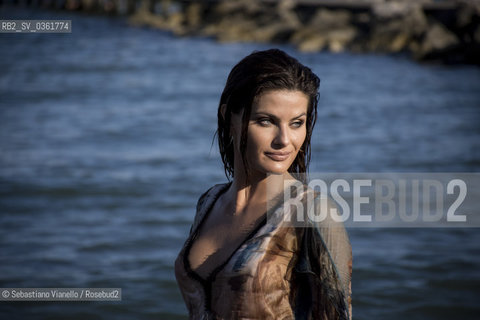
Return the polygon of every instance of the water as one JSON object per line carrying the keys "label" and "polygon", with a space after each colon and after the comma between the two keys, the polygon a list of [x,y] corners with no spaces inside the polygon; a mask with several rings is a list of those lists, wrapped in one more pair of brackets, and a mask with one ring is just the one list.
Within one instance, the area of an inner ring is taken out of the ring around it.
{"label": "water", "polygon": [[[256,44],[219,44],[209,39],[176,38],[160,31],[129,27],[123,19],[59,12],[0,7],[2,18],[51,18],[73,20],[73,34],[0,34],[0,271],[0,287],[122,287],[122,302],[59,302],[0,303],[0,319],[186,319],[186,309],[174,279],[173,262],[188,232],[198,196],[213,184],[226,181],[217,150],[212,143],[216,122],[216,107],[228,73],[237,61],[255,49],[264,49],[271,46]],[[468,66],[419,65],[402,57],[322,53],[302,54],[287,46],[279,46],[311,67],[322,78],[319,117],[313,138],[311,171],[330,171],[479,172],[480,166],[480,69]],[[354,254],[353,301],[355,319],[478,319],[480,291],[480,237],[477,229],[351,229],[350,234]]]}

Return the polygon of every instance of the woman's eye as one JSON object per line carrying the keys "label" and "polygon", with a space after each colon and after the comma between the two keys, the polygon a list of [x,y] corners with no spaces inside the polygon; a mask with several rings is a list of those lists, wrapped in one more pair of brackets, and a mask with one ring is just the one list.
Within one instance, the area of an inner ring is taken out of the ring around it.
{"label": "woman's eye", "polygon": [[304,121],[296,121],[292,123],[292,126],[296,128],[297,128],[301,127],[304,123]]}
{"label": "woman's eye", "polygon": [[264,119],[266,118],[257,120],[258,123],[263,126],[267,126],[273,123],[271,121],[270,119]]}

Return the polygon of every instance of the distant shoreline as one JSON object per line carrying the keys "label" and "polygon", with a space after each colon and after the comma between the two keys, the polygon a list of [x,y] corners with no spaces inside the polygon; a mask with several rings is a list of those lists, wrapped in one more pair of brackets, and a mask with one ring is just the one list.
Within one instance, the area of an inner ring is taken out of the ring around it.
{"label": "distant shoreline", "polygon": [[291,44],[302,52],[318,52],[323,51],[336,52],[349,51],[353,52],[404,53],[417,61],[433,61],[448,64],[471,64],[480,65],[480,0],[450,0],[442,1],[420,0],[387,1],[383,0],[346,0],[342,1],[322,0],[264,0],[192,1],[158,0],[52,0],[4,1],[11,3],[24,3],[50,8],[127,16],[130,24],[137,26],[147,26],[169,31],[178,36],[210,36],[221,42],[239,42],[282,43]]}

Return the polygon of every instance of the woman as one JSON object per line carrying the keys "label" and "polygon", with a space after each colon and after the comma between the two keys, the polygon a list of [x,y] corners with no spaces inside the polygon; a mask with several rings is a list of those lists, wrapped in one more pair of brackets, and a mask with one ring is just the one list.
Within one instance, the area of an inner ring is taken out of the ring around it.
{"label": "woman", "polygon": [[[321,222],[306,221],[303,225],[292,223],[302,213],[285,201],[275,202],[288,186],[284,181],[299,182],[293,177],[300,173],[306,173],[310,156],[310,140],[316,116],[319,79],[312,71],[281,50],[274,49],[252,53],[243,59],[232,69],[221,97],[218,112],[218,138],[220,151],[227,177],[234,178],[231,182],[213,186],[200,197],[195,218],[188,238],[175,263],[176,276],[191,319],[351,319],[351,247],[344,226],[329,219]],[[312,207],[318,215],[323,208],[311,196],[320,197],[313,190],[306,188],[294,195],[308,208]],[[291,220],[292,212],[298,216]],[[284,218],[288,212],[290,219]]]}

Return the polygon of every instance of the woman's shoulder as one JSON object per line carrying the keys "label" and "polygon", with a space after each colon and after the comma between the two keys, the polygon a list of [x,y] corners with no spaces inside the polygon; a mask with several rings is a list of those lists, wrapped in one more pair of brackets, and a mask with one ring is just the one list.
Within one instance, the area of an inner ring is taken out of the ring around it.
{"label": "woman's shoulder", "polygon": [[228,187],[231,183],[232,182],[226,182],[228,183],[224,183],[216,184],[211,187],[201,194],[197,202],[197,207],[196,205],[197,213],[200,210],[212,201],[213,201],[218,197],[219,193]]}
{"label": "woman's shoulder", "polygon": [[214,201],[218,198],[219,194],[227,188],[232,183],[230,182],[224,183],[216,184],[211,187],[201,194],[197,202],[195,215],[194,219],[190,233],[196,228]]}

